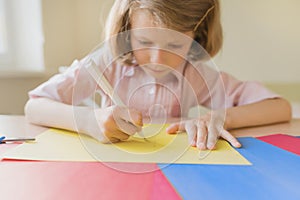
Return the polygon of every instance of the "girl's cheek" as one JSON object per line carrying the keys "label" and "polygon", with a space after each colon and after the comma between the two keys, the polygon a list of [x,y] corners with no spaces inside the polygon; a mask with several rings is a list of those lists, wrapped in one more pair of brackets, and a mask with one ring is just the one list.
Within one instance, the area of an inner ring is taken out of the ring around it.
{"label": "girl's cheek", "polygon": [[135,50],[137,51],[133,51],[134,56],[139,65],[141,65],[149,63],[150,59],[149,61],[149,57],[146,51],[140,50]]}

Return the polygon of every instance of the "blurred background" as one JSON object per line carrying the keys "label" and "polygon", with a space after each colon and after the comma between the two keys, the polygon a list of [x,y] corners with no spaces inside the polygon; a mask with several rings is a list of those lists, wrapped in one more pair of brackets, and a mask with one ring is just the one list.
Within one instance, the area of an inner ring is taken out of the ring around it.
{"label": "blurred background", "polygon": [[[60,66],[69,66],[74,59],[81,59],[103,40],[103,25],[110,8],[114,1],[110,0],[0,0],[0,114],[23,114],[23,108],[28,98],[27,92],[57,73]],[[229,73],[242,80],[251,80],[260,81],[272,90],[278,93],[292,102],[295,116],[299,116],[300,112],[300,18],[300,0],[255,0],[249,1],[233,0],[227,1],[221,0],[222,21],[224,33],[224,45],[222,50],[214,59],[220,69]]]}

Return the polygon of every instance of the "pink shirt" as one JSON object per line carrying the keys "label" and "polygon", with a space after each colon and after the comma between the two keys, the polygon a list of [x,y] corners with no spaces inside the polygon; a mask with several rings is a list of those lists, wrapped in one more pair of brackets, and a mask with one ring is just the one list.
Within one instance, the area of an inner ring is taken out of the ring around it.
{"label": "pink shirt", "polygon": [[[186,117],[190,108],[195,106],[200,105],[213,109],[219,109],[248,104],[260,101],[266,99],[280,97],[273,93],[257,82],[243,82],[238,80],[226,73],[218,71],[212,67],[212,63],[204,63],[199,61],[192,64],[187,62],[181,65],[178,69],[173,71],[161,80],[158,80],[149,75],[139,66],[125,66],[115,63],[107,67],[101,61],[99,54],[95,61],[99,69],[105,76],[120,97],[127,106],[135,108],[141,111],[145,117]],[[75,60],[69,68],[64,73],[55,75],[50,79],[33,90],[29,92],[30,98],[45,97],[68,104],[78,105],[85,99],[92,96],[95,92],[99,92],[102,96],[101,107],[111,106],[112,102],[109,98],[101,89],[86,69],[86,62],[88,58],[85,58],[80,61]]]}

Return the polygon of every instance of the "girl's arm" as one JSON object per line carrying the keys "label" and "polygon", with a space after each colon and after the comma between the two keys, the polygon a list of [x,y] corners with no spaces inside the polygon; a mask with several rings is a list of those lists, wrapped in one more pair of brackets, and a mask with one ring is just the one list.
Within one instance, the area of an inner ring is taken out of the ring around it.
{"label": "girl's arm", "polygon": [[[226,112],[225,122],[223,120],[224,118],[223,112],[214,111],[210,112],[203,116],[198,119],[194,119],[176,123],[170,125],[167,129],[167,133],[175,133],[178,131],[186,131],[188,134],[188,139],[190,144],[202,150],[207,149],[214,149],[217,141],[218,137],[221,137],[228,141],[235,147],[241,147],[241,144],[226,130],[237,128],[262,125],[287,121],[291,120],[291,107],[288,101],[281,98],[277,98],[275,99],[271,99],[263,100],[259,102],[230,108],[227,109]],[[225,123],[223,128],[223,121]]]}
{"label": "girl's arm", "polygon": [[[85,122],[90,114],[91,109],[87,107],[82,107],[74,106],[66,104],[46,98],[32,98],[26,103],[25,108],[25,115],[27,120],[31,123],[44,126],[64,129],[72,131],[81,131],[86,132]],[[76,124],[74,118],[74,109],[76,109],[76,116],[80,118],[76,121],[82,121],[82,124]]]}
{"label": "girl's arm", "polygon": [[226,111],[226,115],[224,127],[228,130],[230,129],[262,125],[276,123],[281,122],[285,122],[291,120],[291,108],[290,104],[287,100],[280,98],[276,98],[274,99],[269,99],[254,103],[246,105],[229,108]]}
{"label": "girl's arm", "polygon": [[128,109],[123,107],[113,106],[101,109],[95,109],[88,107],[69,105],[46,98],[33,98],[28,101],[25,107],[25,114],[28,121],[35,124],[44,126],[64,129],[73,131],[77,131],[91,136],[103,143],[116,142],[128,139],[130,135],[132,135],[140,131],[140,127],[142,126],[142,114],[132,109]]}

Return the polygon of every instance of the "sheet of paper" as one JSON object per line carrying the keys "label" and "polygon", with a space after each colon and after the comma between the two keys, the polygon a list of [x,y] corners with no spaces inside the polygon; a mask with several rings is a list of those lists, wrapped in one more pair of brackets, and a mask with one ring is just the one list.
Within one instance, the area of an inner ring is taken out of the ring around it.
{"label": "sheet of paper", "polygon": [[[51,199],[61,200],[66,199],[78,200],[87,199],[120,199],[124,200],[128,199],[173,199],[177,200],[181,199],[174,189],[159,169],[157,165],[153,164],[146,164],[142,167],[157,169],[150,173],[134,174],[117,171],[108,167],[101,163],[95,162],[24,162],[4,161],[0,163],[0,181],[1,185],[0,189],[1,195],[1,199],[9,200],[14,199],[28,199],[32,200]],[[133,165],[139,165],[135,167],[138,167],[142,164],[130,164]]]}
{"label": "sheet of paper", "polygon": [[279,134],[276,134],[272,135],[259,137],[257,138],[263,141],[276,146],[285,150],[289,151],[298,155],[300,155],[300,139],[296,137],[288,135]]}
{"label": "sheet of paper", "polygon": [[221,164],[250,165],[250,163],[225,141],[221,140],[217,143],[217,150],[209,151],[201,151],[188,145],[187,136],[185,133],[170,135],[165,132],[166,125],[152,124],[146,126],[142,133],[147,136],[147,140],[136,137],[131,137],[128,141],[112,144],[103,144],[85,135],[59,130],[51,129],[43,133],[36,138],[36,142],[32,143],[26,143],[8,152],[4,157],[8,159],[40,160],[57,161],[90,161],[113,162],[129,162],[152,163],[176,163],[199,164]]}
{"label": "sheet of paper", "polygon": [[254,138],[238,138],[245,148],[238,149],[239,152],[249,160],[253,164],[252,166],[220,165],[171,165],[167,167],[159,164],[164,174],[183,199],[208,199],[300,199],[300,192],[299,188],[300,182],[300,158],[299,156]]}

